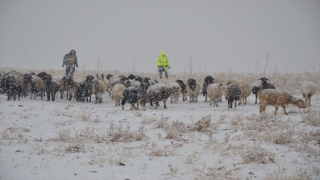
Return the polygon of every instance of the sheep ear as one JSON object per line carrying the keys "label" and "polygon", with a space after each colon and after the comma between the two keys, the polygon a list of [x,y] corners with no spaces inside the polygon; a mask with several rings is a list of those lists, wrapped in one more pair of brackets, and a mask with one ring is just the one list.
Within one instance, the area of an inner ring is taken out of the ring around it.
{"label": "sheep ear", "polygon": [[222,87],[222,84],[219,84],[219,87]]}
{"label": "sheep ear", "polygon": [[266,78],[266,80],[270,81],[269,80],[269,79]]}

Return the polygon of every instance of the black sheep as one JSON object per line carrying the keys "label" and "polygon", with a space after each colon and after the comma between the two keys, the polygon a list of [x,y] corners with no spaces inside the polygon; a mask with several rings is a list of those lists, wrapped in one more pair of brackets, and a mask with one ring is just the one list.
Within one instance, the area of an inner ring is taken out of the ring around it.
{"label": "black sheep", "polygon": [[180,85],[181,89],[181,91],[183,98],[182,96],[183,100],[183,101],[187,100],[187,97],[186,86],[183,81],[178,79],[178,80],[175,81]]}
{"label": "black sheep", "polygon": [[[124,106],[126,102],[130,103],[131,105],[130,109],[139,109],[139,103],[143,108],[143,110],[147,110],[146,109],[145,105],[147,101],[146,99],[145,92],[143,92],[141,88],[136,87],[132,86],[125,89],[123,93],[123,97],[121,101],[122,110],[124,110]],[[135,107],[135,103],[137,103],[137,107]]]}
{"label": "black sheep", "polygon": [[214,78],[212,76],[208,75],[209,76],[206,76],[203,83],[202,92],[203,96],[205,96],[205,102],[207,102],[207,88],[209,85],[214,83]]}

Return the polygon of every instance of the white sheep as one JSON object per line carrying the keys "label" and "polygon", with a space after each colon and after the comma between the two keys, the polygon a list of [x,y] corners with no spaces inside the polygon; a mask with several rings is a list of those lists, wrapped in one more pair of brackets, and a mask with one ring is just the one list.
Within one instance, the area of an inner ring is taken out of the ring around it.
{"label": "white sheep", "polygon": [[222,84],[212,83],[214,84],[210,84],[207,88],[207,94],[210,100],[210,104],[211,106],[213,102],[216,107],[220,107],[218,105],[218,103],[221,98],[223,94],[221,87],[222,87]]}
{"label": "white sheep", "polygon": [[106,87],[106,88],[107,93],[110,89],[110,87],[109,80],[103,75],[105,74],[101,74],[101,79],[104,83]]}
{"label": "white sheep", "polygon": [[106,92],[106,88],[103,81],[99,80],[95,80],[93,81],[92,90],[93,94],[95,95],[96,101],[95,103],[97,104],[98,102],[101,103],[102,101],[102,97],[105,92]]}
{"label": "white sheep", "polygon": [[181,89],[179,84],[175,82],[171,82],[173,83],[169,83],[168,87],[172,89],[173,91],[173,92],[170,96],[170,103],[173,104],[173,103],[176,104],[178,103],[178,100],[181,93]]}
{"label": "white sheep", "polygon": [[189,97],[190,98],[189,103],[193,102],[197,102],[198,101],[197,97],[198,98],[200,91],[200,84],[195,82],[197,81],[195,80],[190,78],[189,80],[188,78],[186,90]]}
{"label": "white sheep", "polygon": [[112,97],[115,101],[115,106],[120,106],[120,102],[123,97],[123,93],[126,88],[123,84],[115,84],[112,89]]}
{"label": "white sheep", "polygon": [[317,89],[316,84],[312,82],[308,81],[307,81],[303,83],[302,84],[300,88],[300,92],[302,93],[303,98],[304,98],[307,105],[307,106],[311,106],[311,97],[316,93]]}

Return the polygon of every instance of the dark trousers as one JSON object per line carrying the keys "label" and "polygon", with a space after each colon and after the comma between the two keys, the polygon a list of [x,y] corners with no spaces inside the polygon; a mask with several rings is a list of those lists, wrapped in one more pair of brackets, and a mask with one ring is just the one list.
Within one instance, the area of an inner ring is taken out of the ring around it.
{"label": "dark trousers", "polygon": [[73,66],[67,66],[65,72],[66,76],[73,77],[74,71],[75,71],[75,67]]}
{"label": "dark trousers", "polygon": [[166,71],[164,67],[160,66],[158,66],[159,76],[161,80],[162,78],[162,72],[166,73],[165,74],[165,76],[168,80],[168,72]]}

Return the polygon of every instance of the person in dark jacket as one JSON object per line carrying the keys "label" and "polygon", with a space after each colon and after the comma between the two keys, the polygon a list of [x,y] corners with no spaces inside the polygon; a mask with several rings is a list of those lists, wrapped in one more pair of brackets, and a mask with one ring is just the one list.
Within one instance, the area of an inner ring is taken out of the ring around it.
{"label": "person in dark jacket", "polygon": [[72,50],[68,53],[70,54],[66,54],[63,59],[63,63],[62,67],[66,66],[65,75],[70,77],[74,77],[73,76],[75,70],[75,66],[76,67],[78,68],[78,63],[77,59],[76,52],[75,50]]}

